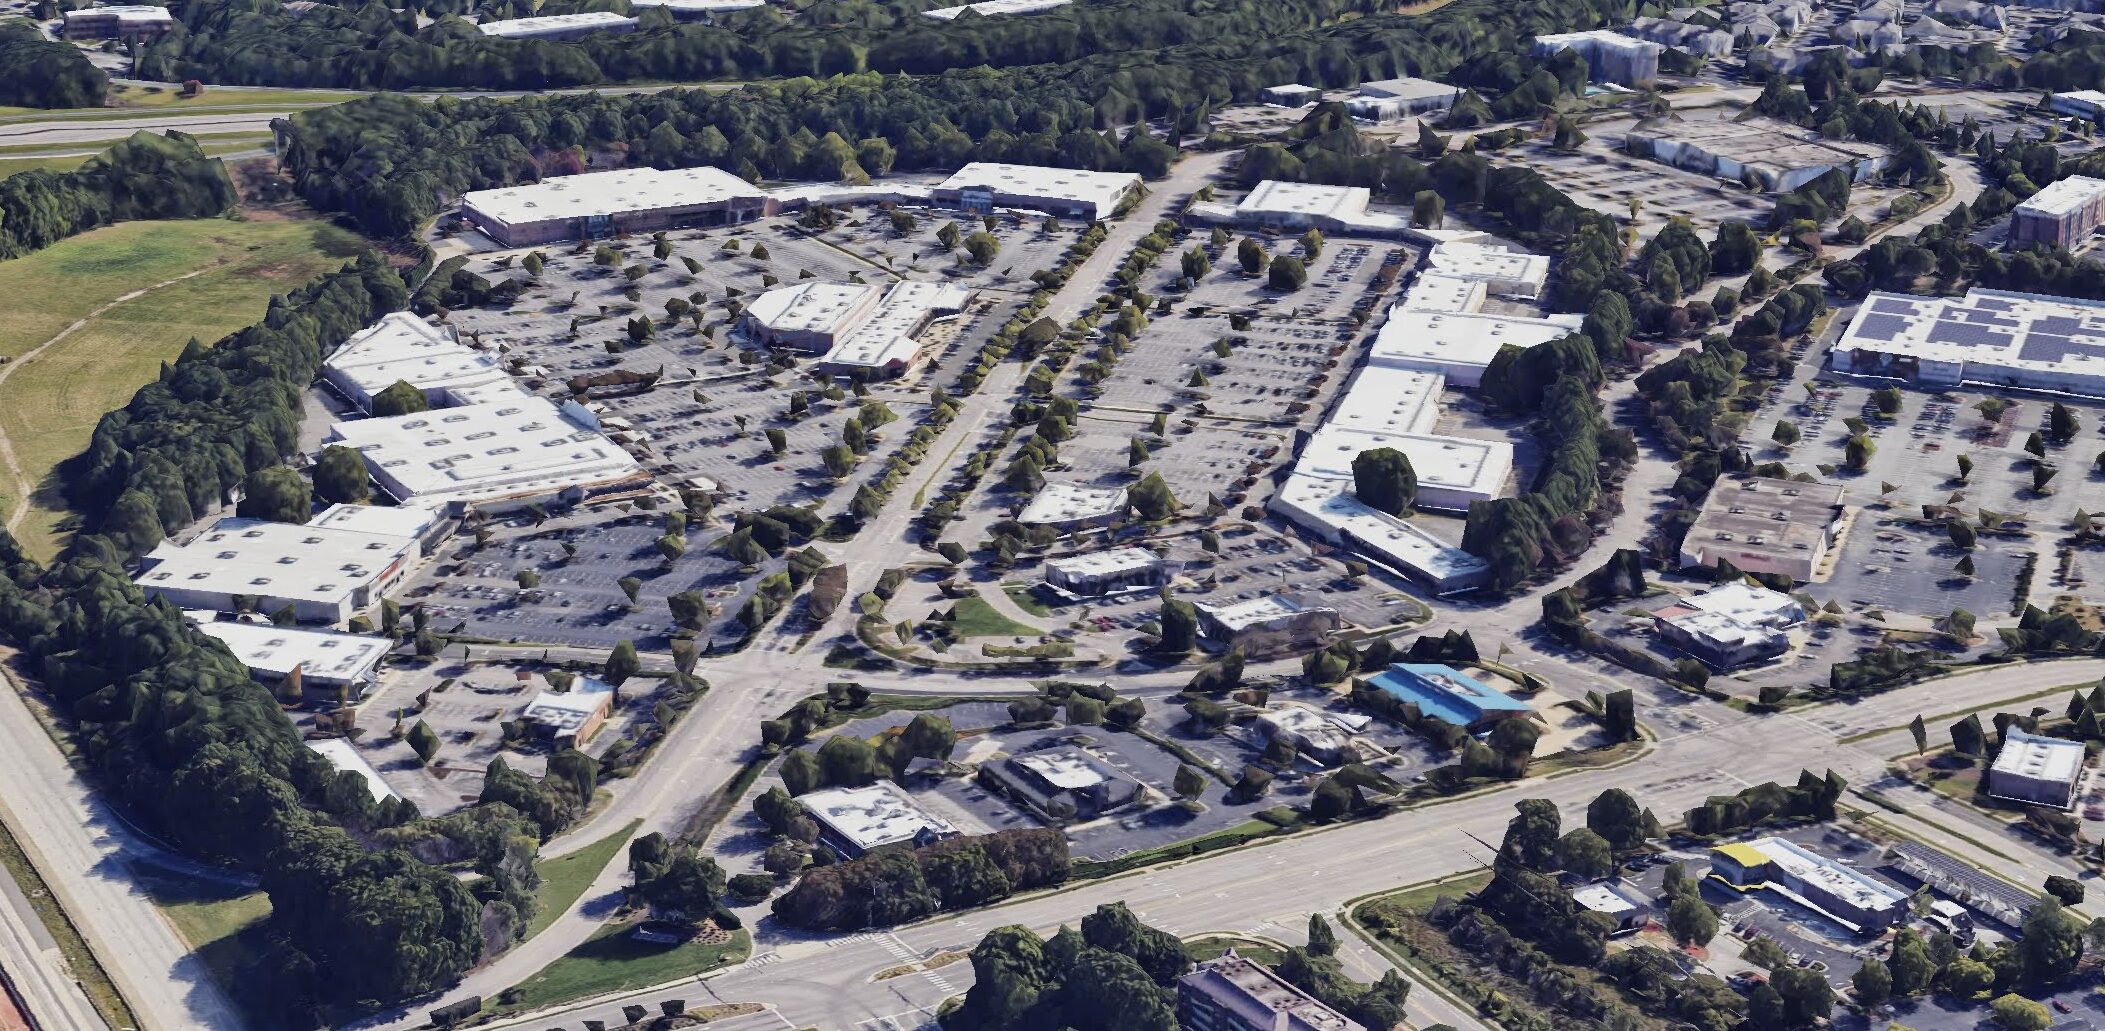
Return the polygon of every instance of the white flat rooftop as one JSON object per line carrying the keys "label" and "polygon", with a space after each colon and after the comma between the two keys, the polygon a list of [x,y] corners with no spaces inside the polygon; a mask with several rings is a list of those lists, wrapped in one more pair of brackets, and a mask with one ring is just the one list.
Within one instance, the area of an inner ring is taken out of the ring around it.
{"label": "white flat rooftop", "polygon": [[335,504],[311,519],[307,525],[409,539],[417,538],[440,518],[441,514],[437,509],[427,507],[348,504]]}
{"label": "white flat rooftop", "polygon": [[1307,612],[1335,612],[1335,608],[1306,600],[1290,592],[1283,592],[1223,606],[1213,606],[1200,602],[1199,607],[1229,630],[1234,631]]}
{"label": "white flat rooftop", "polygon": [[633,168],[555,177],[533,184],[466,193],[461,205],[510,226],[592,215],[608,215],[714,203],[740,198],[764,200],[768,194],[733,175],[712,166],[673,169]]}
{"label": "white flat rooftop", "polygon": [[992,162],[971,162],[934,187],[939,190],[989,189],[997,193],[1037,198],[1094,204],[1100,213],[1108,214],[1125,192],[1140,183],[1140,177],[1134,173],[1106,172]]}
{"label": "white flat rooftop", "polygon": [[1504,346],[1511,345],[1524,348],[1554,340],[1573,332],[1572,328],[1560,321],[1470,313],[1464,314],[1413,311],[1392,307],[1370,351],[1371,362],[1405,368],[1486,367]]}
{"label": "white flat rooftop", "polygon": [[2067,100],[2099,107],[2105,107],[2105,93],[2095,89],[2078,90],[2054,93],[2052,98],[2060,100]]}
{"label": "white flat rooftop", "polygon": [[1327,424],[1312,435],[1294,469],[1297,474],[1352,483],[1352,462],[1362,452],[1386,447],[1399,452],[1409,460],[1421,490],[1433,488],[1494,496],[1503,486],[1512,469],[1512,444],[1501,441],[1410,433],[1373,432]]}
{"label": "white flat rooftop", "polygon": [[1446,275],[1482,280],[1491,285],[1518,283],[1530,285],[1530,293],[1539,290],[1547,280],[1549,260],[1546,256],[1508,249],[1501,246],[1446,241],[1428,252],[1427,262],[1430,269]]}
{"label": "white flat rooftop", "polygon": [[1788,626],[1804,618],[1799,602],[1788,594],[1753,586],[1741,580],[1720,585],[1682,599],[1680,604],[1709,613],[1724,615],[1754,625]]}
{"label": "white flat rooftop", "polygon": [[65,12],[64,17],[69,20],[76,16],[101,16],[114,15],[122,24],[148,24],[169,23],[175,20],[167,7],[150,5],[108,5]]}
{"label": "white flat rooftop", "polygon": [[1816,884],[1835,897],[1845,900],[1860,911],[1874,912],[1905,904],[1908,896],[1896,888],[1851,868],[1811,852],[1785,839],[1774,837],[1766,837],[1745,843],[1762,854],[1780,869],[1808,884]]}
{"label": "white flat rooftop", "polygon": [[325,368],[354,385],[367,396],[378,394],[399,381],[424,390],[454,387],[472,387],[509,379],[495,355],[459,344],[450,331],[430,325],[410,312],[393,312],[382,317],[379,321],[351,337],[324,361]]}
{"label": "white flat rooftop", "polygon": [[1038,752],[1017,756],[1012,760],[1016,765],[1032,771],[1056,788],[1069,791],[1090,788],[1106,780],[1101,773],[1076,753],[1065,750],[1050,752]]}
{"label": "white flat rooftop", "polygon": [[984,0],[977,3],[926,10],[920,13],[925,17],[938,20],[953,20],[968,10],[983,16],[1039,13],[1065,6],[1075,0]]}
{"label": "white flat rooftop", "polygon": [[630,7],[635,8],[662,7],[677,11],[717,13],[726,13],[753,9],[766,6],[766,0],[630,0]]}
{"label": "white flat rooftop", "polygon": [[356,591],[373,583],[409,551],[412,542],[400,537],[233,517],[223,519],[186,545],[166,540],[146,557],[144,571],[136,578],[142,589],[164,588],[345,605]]}
{"label": "white flat rooftop", "polygon": [[2105,192],[2105,180],[2077,175],[2058,180],[2041,189],[2016,207],[2016,211],[2024,214],[2048,217],[2058,217],[2075,211],[2094,201]]}
{"label": "white flat rooftop", "polygon": [[304,676],[339,682],[355,681],[369,674],[394,644],[387,638],[255,624],[239,621],[218,621],[198,624],[199,631],[224,643],[232,653],[253,672],[282,677],[298,666]]}
{"label": "white flat rooftop", "polygon": [[608,12],[583,12],[503,20],[480,23],[478,27],[483,35],[499,37],[520,37],[556,32],[626,28],[636,25],[636,19]]}
{"label": "white flat rooftop", "polygon": [[1445,379],[1441,373],[1369,365],[1362,369],[1348,385],[1325,422],[1325,427],[1377,432],[1426,434],[1431,432],[1438,420]]}
{"label": "white flat rooftop", "polygon": [[375,802],[398,796],[378,772],[357,750],[353,743],[343,738],[306,741],[308,749],[327,760],[336,770],[356,773],[364,780]]}
{"label": "white flat rooftop", "polygon": [[1017,518],[1020,523],[1055,523],[1097,518],[1114,518],[1123,514],[1127,505],[1127,492],[1122,488],[1094,488],[1068,483],[1047,483],[1032,499]]}
{"label": "white flat rooftop", "polygon": [[[1974,290],[1961,297],[1934,298],[1874,292],[1867,297],[1834,349],[1838,355],[1851,350],[1864,350],[1915,363],[1927,361],[2036,373],[2063,374],[2095,380],[2105,376],[2105,302],[1989,290]],[[1993,378],[1970,371],[1965,379]]]}
{"label": "white flat rooftop", "polygon": [[2085,746],[2081,742],[2030,734],[2014,728],[2006,737],[2004,746],[1998,754],[1992,768],[1993,772],[2024,777],[2028,779],[2071,784],[2080,774],[2085,760]]}
{"label": "white flat rooftop", "polygon": [[916,336],[929,320],[940,315],[961,312],[974,296],[973,289],[945,283],[903,281],[891,287],[864,323],[839,339],[822,360],[831,366],[882,368],[893,363],[907,364],[919,346]]}
{"label": "white flat rooftop", "polygon": [[534,723],[562,730],[575,730],[612,704],[615,690],[608,683],[589,677],[581,677],[568,692],[542,691],[522,710],[522,718]]}
{"label": "white flat rooftop", "polygon": [[1366,506],[1351,495],[1345,482],[1294,473],[1279,490],[1274,499],[1301,520],[1322,526],[1330,535],[1353,542],[1406,569],[1442,581],[1488,574],[1489,565],[1482,559],[1434,537],[1405,520]]}
{"label": "white flat rooftop", "polygon": [[1070,576],[1103,575],[1128,571],[1152,569],[1161,565],[1164,559],[1146,548],[1127,547],[1048,560],[1045,566]]}
{"label": "white flat rooftop", "polygon": [[814,818],[859,850],[864,851],[889,844],[910,841],[926,830],[943,837],[955,833],[955,828],[947,821],[920,807],[912,798],[890,781],[879,781],[866,787],[825,789],[801,795],[797,799]]}
{"label": "white flat rooftop", "polygon": [[1458,95],[1461,91],[1458,87],[1422,78],[1403,77],[1361,83],[1356,90],[1364,98],[1414,100]]}
{"label": "white flat rooftop", "polygon": [[464,406],[402,416],[336,423],[331,437],[361,452],[377,474],[401,489],[403,501],[483,501],[616,481],[641,471],[634,458],[598,432],[572,423],[547,399],[529,396],[515,402]]}
{"label": "white flat rooftop", "polygon": [[1239,213],[1258,215],[1266,214],[1332,218],[1350,220],[1364,213],[1371,200],[1370,189],[1363,187],[1343,187],[1290,181],[1264,180],[1251,190],[1237,206]]}
{"label": "white flat rooftop", "polygon": [[835,333],[865,305],[873,303],[881,290],[879,286],[809,282],[768,290],[752,300],[745,313],[774,333]]}
{"label": "white flat rooftop", "polygon": [[1474,313],[1481,308],[1487,296],[1487,285],[1483,280],[1431,271],[1421,272],[1408,289],[1398,307],[1404,310],[1458,314]]}

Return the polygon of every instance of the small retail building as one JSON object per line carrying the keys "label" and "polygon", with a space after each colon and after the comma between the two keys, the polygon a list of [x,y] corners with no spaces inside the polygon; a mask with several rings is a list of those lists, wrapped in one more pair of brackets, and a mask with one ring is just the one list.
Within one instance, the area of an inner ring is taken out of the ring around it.
{"label": "small retail building", "polygon": [[2093,89],[2053,93],[2050,100],[2050,106],[2056,113],[2095,121],[2105,115],[2105,92]]}
{"label": "small retail building", "polygon": [[567,175],[525,185],[466,193],[461,202],[460,215],[503,246],[517,248],[567,240],[690,227],[740,224],[775,212],[777,203],[769,194],[720,169],[705,166],[669,170],[634,168]]}
{"label": "small retail building", "polygon": [[748,335],[763,344],[816,354],[821,372],[873,379],[893,378],[918,370],[928,357],[923,339],[936,321],[962,312],[975,294],[970,288],[938,283],[904,281],[885,288],[867,285],[808,283],[768,291],[753,300],[742,316]]}
{"label": "small retail building", "polygon": [[933,20],[952,21],[969,11],[980,16],[1019,15],[1037,14],[1058,9],[1074,2],[1074,0],[981,0],[975,3],[924,10],[920,15]]}
{"label": "small retail building", "polygon": [[395,643],[388,638],[311,630],[234,620],[199,623],[199,631],[223,643],[260,683],[276,691],[298,670],[303,705],[320,709],[359,702],[376,681],[378,666]]}
{"label": "small retail building", "polygon": [[980,767],[981,781],[1006,796],[1043,821],[1055,824],[1089,820],[1133,802],[1143,790],[1140,782],[1087,749],[1072,744],[1022,753]]}
{"label": "small retail building", "polygon": [[1301,650],[1327,641],[1343,624],[1337,609],[1321,603],[1315,595],[1284,591],[1232,604],[1216,606],[1201,602],[1195,605],[1203,635],[1227,649],[1241,649],[1246,656],[1271,655],[1286,651]]}
{"label": "small retail building", "polygon": [[1532,717],[1535,711],[1530,704],[1510,696],[1447,664],[1393,663],[1384,671],[1368,679],[1368,684],[1402,701],[1416,706],[1421,714],[1475,732],[1483,731],[1502,719]]}
{"label": "small retail building", "polygon": [[448,389],[483,387],[511,380],[495,355],[460,344],[451,328],[431,325],[409,312],[392,312],[350,338],[325,359],[321,379],[362,411],[371,412],[374,397],[401,381],[423,392],[427,406],[442,407],[452,403]]}
{"label": "small retail building", "polygon": [[1335,765],[1357,761],[1361,752],[1354,740],[1353,720],[1363,729],[1365,717],[1329,713],[1306,705],[1286,703],[1271,707],[1256,717],[1255,728],[1267,741],[1283,740],[1294,746],[1298,753],[1326,765]]}
{"label": "small retail building", "polygon": [[1615,878],[1583,885],[1572,890],[1571,894],[1574,901],[1583,908],[1593,912],[1604,914],[1615,921],[1614,934],[1630,933],[1645,927],[1653,916],[1654,903],[1651,898],[1626,880]]}
{"label": "small retail building", "polygon": [[1289,983],[1269,969],[1242,956],[1231,949],[1216,958],[1201,962],[1177,981],[1178,1024],[1191,1031],[1367,1031],[1364,1027]]}
{"label": "small retail building", "polygon": [[400,797],[385,781],[382,776],[358,750],[353,742],[343,737],[306,741],[309,749],[329,762],[337,771],[354,773],[364,782],[375,802]]}
{"label": "small retail building", "polygon": [[125,41],[146,41],[156,39],[172,30],[177,22],[168,7],[149,5],[111,5],[64,12],[60,36],[68,41],[111,39]]}
{"label": "small retail building", "polygon": [[289,608],[301,622],[340,624],[368,609],[402,578],[416,546],[403,537],[237,517],[223,518],[189,542],[164,541],[143,559],[136,581],[146,597],[164,599],[178,608],[238,612],[244,609],[267,615]]}
{"label": "small retail building", "polygon": [[1725,561],[1746,573],[1786,575],[1799,582],[1810,581],[1827,556],[1843,518],[1843,488],[1839,485],[1760,477],[1719,482],[1711,491],[1681,544],[1680,566],[1715,566]]}
{"label": "small retail building", "polygon": [[554,41],[574,40],[601,33],[623,34],[635,31],[638,25],[637,19],[607,11],[594,11],[482,22],[477,27],[483,35],[497,38]]}
{"label": "small retail building", "polygon": [[932,189],[931,198],[935,204],[984,215],[1000,208],[1035,210],[1060,216],[1092,220],[1109,218],[1141,193],[1141,178],[1135,174],[975,161],[963,167]]}
{"label": "small retail building", "polygon": [[582,748],[595,736],[612,714],[616,693],[610,684],[591,678],[579,678],[568,692],[543,691],[536,695],[523,712],[522,719],[529,724],[536,737],[558,748]]}
{"label": "small retail building", "polygon": [[1738,891],[1770,890],[1826,916],[1861,934],[1875,934],[1908,918],[1908,892],[1779,837],[1765,837],[1751,841],[1718,846],[1710,851],[1711,876]]}
{"label": "small retail building", "polygon": [[823,789],[799,796],[798,800],[821,826],[820,844],[842,859],[853,859],[887,845],[923,845],[958,835],[957,829],[947,821],[925,810],[892,781],[880,781],[861,787]]}
{"label": "small retail building", "polygon": [[1347,110],[1353,117],[1375,122],[1394,121],[1420,114],[1446,111],[1463,92],[1457,87],[1425,79],[1404,77],[1363,83],[1357,88],[1355,97],[1346,101]]}
{"label": "small retail building", "polygon": [[1803,607],[1794,597],[1738,581],[1703,591],[1652,613],[1657,632],[1666,640],[1714,669],[1725,670],[1780,655],[1789,650],[1788,628],[1798,625],[1807,617]]}
{"label": "small retail building", "polygon": [[663,8],[669,10],[675,19],[682,22],[708,22],[718,16],[767,7],[766,0],[630,0],[630,7],[639,11],[652,8]]}
{"label": "small retail building", "polygon": [[1315,105],[1322,99],[1323,91],[1319,88],[1296,83],[1265,87],[1261,92],[1261,98],[1266,104],[1293,109],[1309,107]]}
{"label": "small retail building", "polygon": [[2032,195],[2013,209],[2008,241],[2015,246],[2038,244],[2066,248],[2075,246],[2105,222],[2105,180],[2078,175],[2057,180]]}
{"label": "small retail building", "polygon": [[1108,551],[1083,554],[1048,560],[1045,564],[1045,584],[1063,596],[1075,599],[1104,598],[1159,589],[1173,581],[1177,568],[1147,548],[1127,547]]}
{"label": "small retail building", "polygon": [[1991,797],[2066,810],[2072,808],[2084,773],[2086,750],[2082,742],[2031,734],[2013,727],[2005,734],[2003,746],[1988,772],[1987,789]]}
{"label": "small retail building", "polygon": [[1093,488],[1070,483],[1046,483],[1016,517],[1025,526],[1047,526],[1067,532],[1111,525],[1123,519],[1128,505],[1128,493],[1123,487]]}

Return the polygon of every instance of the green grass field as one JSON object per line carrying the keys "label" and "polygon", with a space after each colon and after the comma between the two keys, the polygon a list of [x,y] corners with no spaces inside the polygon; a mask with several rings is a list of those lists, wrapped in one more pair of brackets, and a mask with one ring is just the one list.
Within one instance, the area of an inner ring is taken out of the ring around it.
{"label": "green grass field", "polygon": [[265,893],[172,874],[138,872],[139,883],[238,1008],[248,997],[239,986],[270,975],[265,965],[270,945],[266,926],[272,908]]}
{"label": "green grass field", "polygon": [[970,595],[956,602],[954,609],[956,618],[952,625],[960,637],[1011,636],[1034,637],[1043,636],[1044,631],[1015,621],[995,610],[992,605],[977,595]]}
{"label": "green grass field", "polygon": [[637,820],[611,835],[565,856],[536,863],[542,882],[536,896],[538,909],[528,925],[528,935],[538,934],[574,905],[634,833],[641,821]]}
{"label": "green grass field", "polygon": [[691,942],[671,947],[631,941],[628,924],[613,924],[493,1001],[482,1013],[486,1018],[531,1011],[579,999],[667,983],[743,961],[751,951],[750,933],[738,930],[726,943],[713,945]]}
{"label": "green grass field", "polygon": [[259,88],[255,89],[210,88],[200,97],[184,98],[177,96],[180,86],[150,87],[115,84],[109,89],[110,107],[100,108],[48,109],[0,106],[0,119],[12,121],[77,120],[105,117],[127,117],[144,108],[172,114],[205,111],[216,113],[267,112],[302,107],[324,106],[354,99],[365,94],[349,91]]}
{"label": "green grass field", "polygon": [[[85,153],[95,144],[71,145],[57,148],[47,145],[0,148],[0,178],[35,169],[65,172],[76,170],[95,154]],[[223,156],[266,147],[273,141],[269,133],[223,133],[197,136],[207,156]]]}
{"label": "green grass field", "polygon": [[[84,448],[100,415],[121,406],[193,337],[209,343],[262,317],[271,296],[292,289],[358,252],[358,236],[317,221],[262,221],[200,220],[121,224],[87,233],[21,259],[0,263],[0,354],[18,363],[0,384],[0,428],[15,451],[33,504],[17,535],[33,555],[49,558],[63,543],[69,517],[48,481],[55,467]],[[25,484],[0,482],[0,512],[11,511]],[[22,357],[84,318],[86,324],[31,358]],[[122,302],[117,299],[140,290],[145,294]]]}

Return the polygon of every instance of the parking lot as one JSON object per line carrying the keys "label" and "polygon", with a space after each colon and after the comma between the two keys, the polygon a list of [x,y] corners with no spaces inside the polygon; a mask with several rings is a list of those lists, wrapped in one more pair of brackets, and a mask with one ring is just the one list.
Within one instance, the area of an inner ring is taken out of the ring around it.
{"label": "parking lot", "polygon": [[1285,293],[1268,288],[1266,272],[1245,273],[1238,260],[1239,241],[1247,236],[1264,245],[1268,255],[1306,257],[1296,235],[1239,234],[1212,259],[1212,269],[1188,291],[1178,296],[1177,282],[1182,276],[1180,254],[1194,246],[1209,246],[1206,235],[1194,233],[1160,259],[1145,285],[1156,296],[1177,296],[1179,308],[1250,314],[1300,325],[1345,323],[1370,292],[1377,287],[1385,290],[1398,273],[1416,263],[1419,249],[1396,243],[1338,239],[1326,240],[1316,258],[1306,262],[1307,282],[1300,290]]}
{"label": "parking lot", "polygon": [[1976,573],[1968,578],[1953,571],[1963,554],[1942,530],[1873,519],[1878,513],[1867,511],[1859,515],[1826,582],[1805,585],[1804,592],[1823,603],[1832,601],[1849,610],[1864,609],[1939,617],[1961,608],[1985,619],[2001,618],[2011,611],[2013,591],[2032,549],[2029,541],[1982,535],[1971,553]]}

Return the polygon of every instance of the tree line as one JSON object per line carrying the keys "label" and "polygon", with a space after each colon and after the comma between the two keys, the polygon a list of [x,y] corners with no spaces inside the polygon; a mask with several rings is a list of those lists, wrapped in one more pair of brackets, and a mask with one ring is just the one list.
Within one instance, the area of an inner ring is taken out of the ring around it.
{"label": "tree line", "polygon": [[10,18],[0,22],[0,105],[39,108],[103,107],[108,85],[107,73],[93,65],[84,52],[72,44],[46,38],[37,25],[24,19]]}
{"label": "tree line", "polygon": [[[1374,0],[1301,0],[1271,4],[1192,5],[1184,0],[1131,0],[1115,5],[1078,4],[1028,18],[963,17],[943,23],[919,17],[919,4],[861,8],[853,16],[823,3],[795,20],[770,9],[734,15],[706,24],[676,24],[664,11],[644,11],[637,31],[563,42],[489,37],[464,20],[445,14],[419,29],[415,12],[372,2],[291,12],[261,0],[214,0],[185,7],[180,28],[144,48],[139,74],[172,81],[193,77],[231,84],[391,89],[432,88],[538,89],[626,81],[695,81],[837,76],[871,72],[934,76],[974,69],[1028,69],[1041,83],[1081,75],[1088,93],[1109,100],[1120,121],[1129,121],[1136,101],[1152,113],[1192,106],[1202,91],[1216,101],[1253,97],[1266,85],[1295,80],[1341,85],[1399,74],[1437,74],[1471,55],[1516,50],[1523,37],[1627,21],[1634,7],[1625,0],[1495,2],[1470,0],[1419,15],[1396,15]],[[1163,103],[1166,89],[1187,92],[1185,104]]]}
{"label": "tree line", "polygon": [[[159,136],[140,130],[69,173],[35,169],[0,179],[0,260],[23,256],[76,234],[119,221],[213,217],[229,211],[236,201],[235,191],[219,159],[208,158],[192,136],[171,130]],[[0,69],[10,60],[4,43],[0,43]]]}

